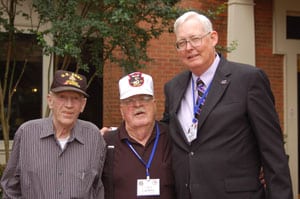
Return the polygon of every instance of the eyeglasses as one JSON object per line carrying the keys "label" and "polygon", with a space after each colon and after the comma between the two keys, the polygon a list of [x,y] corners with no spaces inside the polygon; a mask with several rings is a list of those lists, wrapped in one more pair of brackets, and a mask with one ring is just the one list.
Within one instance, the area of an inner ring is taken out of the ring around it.
{"label": "eyeglasses", "polygon": [[136,98],[130,98],[122,100],[121,99],[121,103],[128,106],[132,106],[133,105],[137,102],[141,104],[145,104],[151,102],[149,101],[153,100],[153,97],[152,96],[148,96],[144,95],[146,96],[134,97]]}
{"label": "eyeglasses", "polygon": [[202,39],[211,33],[212,32],[209,32],[204,35],[202,36],[192,36],[191,38],[187,39],[183,39],[176,42],[176,46],[177,50],[181,51],[186,49],[188,41],[193,47],[195,47],[200,46],[202,43]]}

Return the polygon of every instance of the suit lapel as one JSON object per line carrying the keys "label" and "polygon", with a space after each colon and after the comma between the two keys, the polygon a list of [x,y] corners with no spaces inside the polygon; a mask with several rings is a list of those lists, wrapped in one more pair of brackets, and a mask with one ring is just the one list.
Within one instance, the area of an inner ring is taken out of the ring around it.
{"label": "suit lapel", "polygon": [[174,92],[174,98],[173,96],[174,104],[175,109],[176,107],[175,113],[177,114],[178,111],[180,107],[182,98],[183,98],[187,88],[189,85],[190,80],[191,76],[191,72],[187,71],[182,74],[181,78],[179,78],[174,87],[174,90],[177,92]]}
{"label": "suit lapel", "polygon": [[184,149],[188,151],[189,150],[187,146],[189,145],[189,142],[187,140],[183,130],[177,116],[178,111],[181,105],[181,101],[185,94],[186,90],[189,85],[190,80],[191,76],[191,72],[187,71],[186,71],[178,78],[174,85],[174,92],[175,90],[172,100],[173,98],[174,105],[173,103],[174,111],[172,111],[173,115],[171,117],[175,119],[177,132],[173,137],[180,146]]}
{"label": "suit lapel", "polygon": [[205,105],[204,105],[199,118],[198,125],[198,132],[200,132],[201,134],[201,130],[199,131],[210,113],[218,102],[220,100],[227,88],[230,83],[230,75],[231,73],[226,65],[227,61],[221,58],[218,68],[212,81],[210,90],[205,101]]}

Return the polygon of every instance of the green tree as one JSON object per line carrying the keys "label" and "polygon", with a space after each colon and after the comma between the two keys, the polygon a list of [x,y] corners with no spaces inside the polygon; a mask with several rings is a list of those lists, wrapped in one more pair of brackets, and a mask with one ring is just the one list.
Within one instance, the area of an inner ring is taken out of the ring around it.
{"label": "green tree", "polygon": [[[150,0],[146,1],[134,0],[106,0],[102,1],[96,0],[72,0],[64,1],[56,0],[52,1],[34,0],[34,6],[40,15],[41,24],[51,24],[50,28],[43,31],[35,32],[38,36],[41,45],[45,48],[45,52],[56,56],[60,56],[66,59],[75,58],[77,64],[77,68],[88,70],[87,64],[82,59],[82,49],[92,37],[93,42],[89,42],[88,45],[92,55],[96,55],[90,60],[97,68],[95,76],[102,73],[104,61],[109,60],[118,64],[126,70],[124,71],[130,71],[134,70],[133,66],[139,68],[145,66],[141,64],[150,60],[146,52],[147,44],[150,39],[159,37],[159,35],[169,27],[170,20],[174,19],[180,10],[176,9],[173,5],[179,0]],[[120,57],[114,56],[112,52],[116,49],[120,49],[124,56]],[[54,43],[51,47],[44,39],[50,36]],[[67,67],[67,63],[71,63],[65,59],[63,67]]]}

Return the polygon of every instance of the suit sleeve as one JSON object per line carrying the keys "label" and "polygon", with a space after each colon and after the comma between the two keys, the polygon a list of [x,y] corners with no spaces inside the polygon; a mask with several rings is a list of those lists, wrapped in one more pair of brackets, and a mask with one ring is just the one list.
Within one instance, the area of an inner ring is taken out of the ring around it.
{"label": "suit sleeve", "polygon": [[283,140],[283,136],[274,103],[274,98],[271,89],[269,81],[266,75],[263,71],[258,69],[251,79],[249,86],[247,105],[250,121],[257,140],[262,161],[264,174],[266,183],[267,199],[292,199],[292,188],[290,175],[287,157],[285,153]]}

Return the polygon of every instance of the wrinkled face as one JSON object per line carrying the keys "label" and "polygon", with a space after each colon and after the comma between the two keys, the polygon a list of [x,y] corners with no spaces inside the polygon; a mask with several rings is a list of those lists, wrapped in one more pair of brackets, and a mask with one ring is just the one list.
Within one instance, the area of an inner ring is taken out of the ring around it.
{"label": "wrinkled face", "polygon": [[201,23],[194,18],[191,18],[181,24],[177,29],[176,36],[176,40],[177,50],[182,61],[191,71],[197,75],[201,75],[202,73],[206,71],[213,62],[215,57],[215,47],[218,41],[218,36],[216,31],[205,32],[203,27]]}
{"label": "wrinkled face", "polygon": [[63,91],[65,92],[53,93],[49,93],[47,97],[49,109],[53,111],[52,112],[54,124],[64,128],[67,128],[73,126],[79,115],[84,109],[86,104],[86,98],[81,94],[76,92],[70,91]]}
{"label": "wrinkled face", "polygon": [[144,126],[151,124],[154,121],[156,112],[156,104],[155,100],[152,96],[148,95],[136,95],[125,99],[120,101],[120,107],[121,113],[127,127],[132,128]]}

